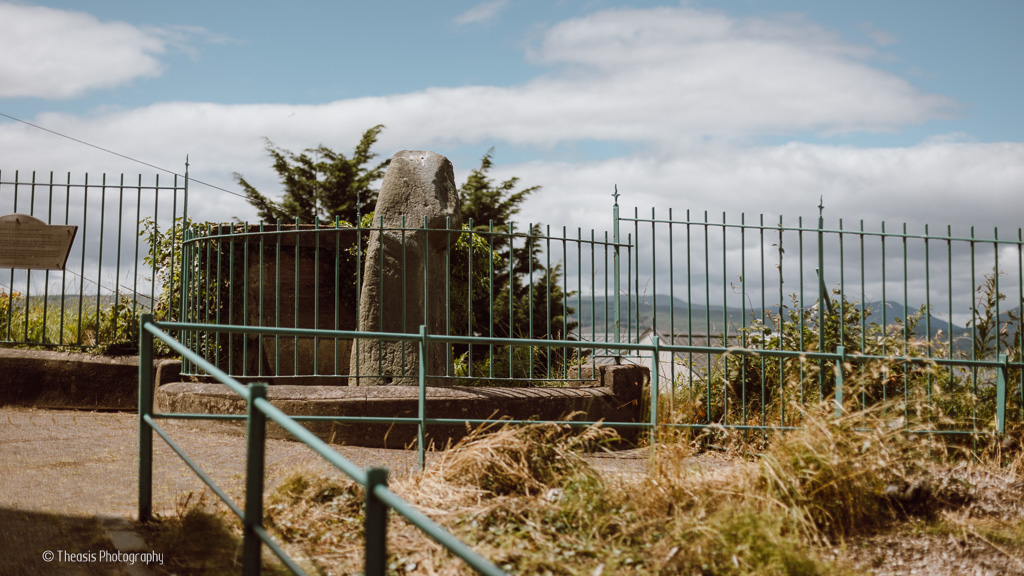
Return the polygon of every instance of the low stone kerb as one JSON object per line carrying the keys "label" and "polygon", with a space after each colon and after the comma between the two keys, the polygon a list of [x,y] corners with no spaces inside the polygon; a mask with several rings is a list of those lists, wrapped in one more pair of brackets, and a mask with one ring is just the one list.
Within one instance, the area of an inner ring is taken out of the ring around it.
{"label": "low stone kerb", "polygon": [[[639,421],[642,414],[640,398],[646,381],[646,369],[635,366],[599,366],[598,378],[593,385],[570,388],[540,387],[520,388],[472,387],[428,387],[425,391],[427,417],[463,420],[505,419],[524,420],[559,420],[575,413],[577,420],[634,423]],[[351,387],[274,385],[268,388],[268,400],[287,414],[295,416],[337,416],[383,418],[415,418],[418,414],[418,387],[401,386]],[[161,412],[228,414],[246,414],[246,402],[222,384],[179,382],[161,386],[156,392],[156,409]],[[304,422],[304,426],[326,441],[359,446],[400,448],[410,445],[418,437],[416,424]],[[428,441],[440,446],[464,436],[468,430],[465,424],[453,425],[428,425]],[[241,433],[243,428],[236,423],[209,422],[205,424]],[[267,431],[273,437],[291,438],[289,434],[275,425]],[[636,436],[636,428],[622,428],[619,434],[629,441]]]}

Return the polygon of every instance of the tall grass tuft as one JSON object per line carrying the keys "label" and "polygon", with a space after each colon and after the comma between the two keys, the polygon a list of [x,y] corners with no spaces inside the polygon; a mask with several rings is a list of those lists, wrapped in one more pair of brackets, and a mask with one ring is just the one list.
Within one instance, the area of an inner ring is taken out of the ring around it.
{"label": "tall grass tuft", "polygon": [[881,406],[835,419],[828,404],[804,411],[801,429],[778,435],[769,450],[762,454],[751,491],[763,497],[766,503],[788,516],[813,537],[836,541],[857,533],[874,529],[894,519],[905,508],[892,496],[902,494],[926,473],[924,464],[942,453],[942,446],[931,436],[918,436],[905,430],[902,420],[886,416],[886,411]]}
{"label": "tall grass tuft", "polygon": [[503,425],[491,434],[484,429],[464,438],[443,456],[440,468],[446,481],[471,485],[496,495],[519,494],[529,496],[558,485],[570,477],[593,473],[582,456],[583,449],[595,446],[617,437],[613,430],[599,427],[589,427],[579,434],[573,434],[567,425],[546,423],[520,427]]}

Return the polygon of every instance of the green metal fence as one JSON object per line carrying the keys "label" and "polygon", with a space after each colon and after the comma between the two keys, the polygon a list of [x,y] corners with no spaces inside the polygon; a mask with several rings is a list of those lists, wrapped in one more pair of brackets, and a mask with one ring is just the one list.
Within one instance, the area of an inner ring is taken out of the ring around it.
{"label": "green metal fence", "polygon": [[708,214],[676,216],[672,211],[619,217],[616,205],[616,235],[626,230],[635,240],[620,292],[628,310],[622,313],[623,340],[648,343],[652,336],[676,347],[649,358],[625,358],[629,361],[660,364],[658,388],[680,421],[693,426],[716,425],[741,428],[784,428],[799,424],[798,406],[834,397],[842,391],[831,364],[840,359],[846,367],[846,408],[857,409],[880,403],[899,403],[906,418],[915,405],[923,408],[934,432],[950,433],[1002,432],[1007,422],[1024,423],[1024,364],[1022,360],[1021,305],[1024,301],[1024,242],[1019,228],[1012,238],[1001,237],[998,228],[988,237],[971,231],[958,237],[948,225],[936,233],[927,224],[921,233],[909,232],[907,225],[868,229],[862,221],[851,229],[841,220],[827,228],[821,206],[816,224],[805,225],[803,219],[766,221],[765,216],[711,219]]}
{"label": "green metal fence", "polygon": [[[138,342],[137,323],[140,313],[153,311],[178,262],[177,230],[187,210],[188,176],[145,182],[140,175],[134,183],[123,176],[73,179],[70,172],[60,179],[51,172],[47,176],[0,173],[0,214],[23,213],[48,223],[79,227],[64,270],[37,270],[9,269],[0,271],[0,344],[85,348],[120,346],[133,351]],[[155,235],[167,237],[171,243],[163,253],[155,251],[156,245],[148,240]]]}
{"label": "green metal fence", "polygon": [[[431,355],[445,360],[427,376],[436,385],[554,385],[579,379],[575,366],[609,362],[636,362],[658,370],[657,388],[665,409],[679,425],[782,428],[798,425],[798,407],[835,397],[837,386],[831,363],[842,356],[857,390],[847,389],[847,410],[898,401],[906,413],[915,404],[928,409],[936,431],[974,434],[993,430],[998,412],[1013,422],[1024,421],[1024,376],[1019,315],[1024,298],[1021,231],[1015,239],[954,234],[949,225],[941,233],[912,233],[902,227],[827,226],[822,212],[815,223],[776,221],[700,217],[657,214],[622,216],[616,195],[611,234],[527,227],[521,232],[471,224],[462,229],[336,225],[258,224],[207,225],[186,229],[182,257],[182,320],[193,323],[279,328],[413,332],[424,322],[431,334],[461,337],[446,344],[435,342]],[[222,334],[198,328],[180,336],[207,360],[236,378],[284,383],[348,383],[348,378],[371,375],[415,382],[415,349],[403,348],[402,368],[384,375],[382,366],[358,366],[359,347],[382,345],[380,340],[285,336],[278,333]],[[400,255],[383,262],[376,278],[363,278],[369,237],[388,233],[397,237]],[[383,308],[401,309],[401,322],[385,329],[382,317],[359,320],[359,292],[373,282]],[[411,270],[405,260],[420,236],[444,239],[444,257]],[[656,356],[630,354],[621,343],[651,344],[656,336],[660,342]],[[430,324],[430,306],[444,308],[441,324]],[[401,274],[401,281],[386,289],[385,274]],[[421,295],[428,305],[416,309],[407,303]],[[1000,385],[1006,388],[1006,402],[996,402]]]}
{"label": "green metal fence", "polygon": [[[857,373],[859,407],[895,399],[933,407],[938,429],[968,433],[991,429],[999,409],[1011,423],[1024,421],[1021,314],[1024,295],[1023,232],[957,233],[949,226],[912,231],[905,225],[826,224],[823,213],[813,224],[794,219],[665,212],[622,216],[616,192],[610,232],[470,224],[464,228],[425,230],[421,234],[444,237],[444,258],[411,271],[400,257],[401,291],[377,290],[384,305],[403,309],[399,332],[414,332],[429,312],[405,310],[416,285],[426,287],[425,301],[442,303],[443,326],[428,325],[429,332],[466,338],[435,345],[431,355],[445,360],[428,378],[443,385],[548,385],[579,380],[574,366],[619,361],[660,365],[657,387],[675,418],[691,425],[788,427],[795,407],[833,395],[835,377],[827,367],[834,357],[809,360],[808,352],[835,354],[842,346]],[[26,213],[49,223],[78,225],[79,233],[64,271],[0,270],[0,343],[74,347],[135,346],[138,315],[148,311],[191,323],[312,329],[381,331],[384,324],[357,320],[368,241],[373,234],[397,234],[403,258],[421,230],[415,223],[392,230],[381,225],[189,224],[187,178],[135,180],[13,173],[0,173],[0,213]],[[380,346],[380,340],[216,333],[197,329],[179,335],[204,358],[236,378],[284,383],[345,383],[354,373],[414,380],[415,350],[397,373],[351,364],[361,346]],[[631,355],[616,343],[650,343],[656,335],[661,343],[657,357]],[[1006,357],[1007,404],[995,402],[1002,356]],[[791,359],[770,356],[772,351],[801,353]],[[505,338],[516,343],[485,343],[477,338]],[[201,372],[186,361],[185,373]],[[606,344],[591,349],[581,342]]]}
{"label": "green metal fence", "polygon": [[[580,338],[579,321],[587,322],[587,336],[610,334],[608,299],[598,311],[595,296],[610,292],[612,255],[629,252],[629,247],[577,230],[575,234],[532,226],[522,231],[475,225],[471,220],[464,228],[386,227],[381,224],[365,227],[283,224],[211,224],[189,228],[183,242],[183,322],[248,326],[340,330],[390,331],[411,333],[426,322],[432,333],[458,336],[545,340],[574,340]],[[181,336],[211,362],[238,379],[269,379],[278,383],[316,383],[344,385],[355,375],[411,380],[415,377],[414,351],[404,351],[401,369],[385,374],[381,366],[358,366],[360,347],[381,345],[378,339],[306,339],[270,335],[228,336],[197,330]],[[583,354],[579,347],[543,345],[483,345],[471,340],[436,346],[432,354],[445,360],[427,376],[450,385],[479,384],[521,386],[533,383],[574,380],[571,368],[609,354]],[[396,238],[395,254],[386,258],[382,250],[376,278],[364,278],[369,239],[386,234]],[[377,316],[359,319],[360,292],[372,287],[380,302]],[[433,243],[445,245],[439,259],[410,265],[417,246]]]}

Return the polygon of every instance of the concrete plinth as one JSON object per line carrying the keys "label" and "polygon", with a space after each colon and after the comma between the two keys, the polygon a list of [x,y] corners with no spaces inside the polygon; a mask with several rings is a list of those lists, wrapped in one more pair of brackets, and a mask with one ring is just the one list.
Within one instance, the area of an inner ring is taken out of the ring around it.
{"label": "concrete plinth", "polygon": [[[636,423],[644,413],[640,398],[648,379],[647,370],[633,366],[603,366],[593,385],[575,388],[553,388],[427,387],[425,413],[428,418],[474,419],[557,420],[578,412],[575,420]],[[350,387],[273,385],[268,388],[268,399],[287,414],[295,416],[341,416],[387,418],[415,418],[418,413],[418,388],[405,386]],[[156,407],[159,412],[226,414],[246,414],[246,403],[223,384],[180,382],[161,386],[156,392]],[[333,443],[373,447],[402,448],[414,444],[417,438],[416,424],[304,422],[305,426],[320,438]],[[437,447],[456,441],[467,433],[466,424],[442,425],[427,426],[427,442]],[[241,423],[203,421],[201,425],[215,427],[236,433],[245,433]],[[627,441],[635,440],[637,428],[621,428],[618,433]],[[292,438],[289,434],[274,424],[267,432],[274,437]]]}

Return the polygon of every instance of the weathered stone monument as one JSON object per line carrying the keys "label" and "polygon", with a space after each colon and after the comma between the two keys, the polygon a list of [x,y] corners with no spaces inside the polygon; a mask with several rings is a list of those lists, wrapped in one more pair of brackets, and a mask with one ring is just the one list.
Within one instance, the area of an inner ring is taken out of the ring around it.
{"label": "weathered stone monument", "polygon": [[[429,333],[445,334],[445,253],[453,240],[445,228],[457,229],[462,225],[452,163],[444,156],[428,151],[400,151],[393,157],[380,189],[374,215],[373,229],[370,234],[360,295],[358,330],[417,334],[421,325],[426,325]],[[370,339],[358,339],[352,352],[349,384],[362,386],[383,385],[417,385],[419,355],[417,343]],[[445,343],[438,343],[428,347],[426,372],[430,386],[443,383],[439,378],[449,373]]]}
{"label": "weathered stone monument", "polygon": [[[206,244],[196,242],[196,270],[206,270],[206,286],[196,283],[193,317],[248,326],[308,328],[418,335],[421,324],[436,336],[446,333],[448,253],[460,235],[461,217],[452,164],[434,152],[404,151],[395,155],[382,183],[371,228],[342,228],[229,225],[207,229]],[[269,381],[268,398],[279,408],[293,415],[361,417],[372,421],[342,422],[318,419],[305,425],[324,441],[364,446],[405,447],[421,439],[416,423],[388,421],[430,413],[431,419],[476,420],[497,418],[555,420],[571,414],[584,421],[636,424],[644,415],[644,387],[649,385],[649,370],[633,365],[597,366],[571,377],[588,381],[575,388],[551,387],[510,388],[452,386],[447,343],[430,343],[427,352],[423,405],[417,388],[420,364],[419,342],[387,340],[374,335],[353,340],[331,336],[283,336],[263,331],[218,340],[208,339],[213,358],[242,381]],[[189,380],[158,385],[155,396],[158,412],[244,415],[249,408],[246,400],[223,384],[201,380],[182,372]],[[428,426],[425,444],[443,446],[464,436],[468,428],[461,423]],[[242,422],[212,420],[199,425],[242,431]],[[363,271],[357,287],[357,250],[366,240]],[[273,437],[295,438],[274,423],[266,431]],[[628,443],[637,439],[639,428],[631,425],[622,432]],[[182,261],[192,261],[186,249]]]}

